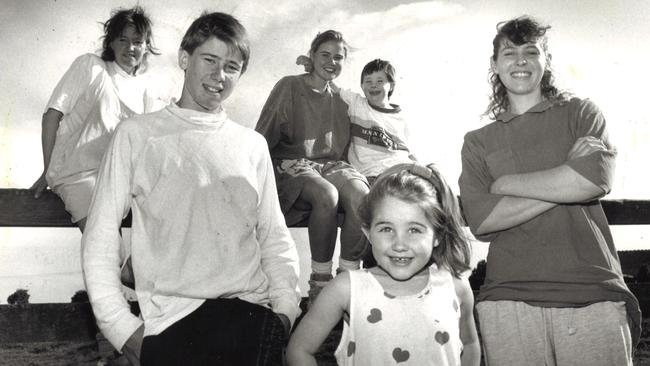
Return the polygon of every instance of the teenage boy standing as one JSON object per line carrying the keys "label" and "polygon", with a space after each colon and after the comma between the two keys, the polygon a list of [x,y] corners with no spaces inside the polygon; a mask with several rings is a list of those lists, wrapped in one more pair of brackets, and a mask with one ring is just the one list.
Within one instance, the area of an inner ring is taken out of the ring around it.
{"label": "teenage boy standing", "polygon": [[[141,365],[275,365],[281,362],[283,341],[298,313],[298,258],[294,243],[285,224],[278,201],[272,165],[264,137],[228,119],[222,105],[234,89],[249,60],[249,45],[245,29],[234,17],[221,13],[203,14],[187,30],[180,47],[178,61],[185,74],[181,99],[161,111],[132,118],[119,125],[103,161],[82,245],[83,268],[90,299],[99,327],[111,343],[135,360],[141,355]],[[137,294],[143,320],[132,315],[120,289],[120,254],[119,225],[130,207],[133,213],[131,254]]]}

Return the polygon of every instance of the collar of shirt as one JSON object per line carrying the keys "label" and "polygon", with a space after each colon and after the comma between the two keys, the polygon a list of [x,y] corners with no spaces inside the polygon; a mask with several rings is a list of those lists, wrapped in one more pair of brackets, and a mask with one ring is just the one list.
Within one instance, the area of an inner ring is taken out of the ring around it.
{"label": "collar of shirt", "polygon": [[516,117],[520,116],[527,113],[541,113],[553,106],[553,102],[547,100],[543,100],[543,101],[537,104],[522,114],[515,114],[509,111],[504,112],[497,116],[496,120],[505,123],[509,122]]}
{"label": "collar of shirt", "polygon": [[135,76],[128,73],[114,61],[105,61],[106,67],[110,74],[113,75],[119,75],[125,78],[133,78],[138,76],[144,73],[142,66],[137,68]]}
{"label": "collar of shirt", "polygon": [[383,113],[397,113],[401,112],[401,108],[399,105],[390,103],[392,104],[389,105],[393,108],[386,108],[375,106],[371,104],[368,101],[368,105],[373,109]]}
{"label": "collar of shirt", "polygon": [[181,108],[177,105],[175,100],[173,100],[167,107],[168,111],[187,122],[197,125],[208,127],[220,127],[227,119],[227,115],[225,109],[221,108],[218,112],[211,113],[196,111],[191,109]]}

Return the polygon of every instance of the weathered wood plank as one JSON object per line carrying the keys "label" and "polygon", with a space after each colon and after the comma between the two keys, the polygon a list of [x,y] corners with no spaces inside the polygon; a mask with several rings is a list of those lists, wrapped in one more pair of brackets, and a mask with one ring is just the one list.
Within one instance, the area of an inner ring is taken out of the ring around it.
{"label": "weathered wood plank", "polygon": [[[34,199],[32,191],[25,189],[0,189],[0,226],[35,227],[73,227],[69,214],[65,211],[63,203],[54,193],[47,191],[38,199]],[[603,200],[602,204],[610,225],[650,225],[650,200],[624,200]],[[122,227],[131,227],[130,214],[124,221]],[[306,222],[295,226],[300,227],[306,226]]]}
{"label": "weathered wood plank", "polygon": [[[36,200],[33,196],[33,191],[26,189],[6,189],[4,188],[0,190],[0,227],[74,227],[69,214],[65,211],[65,207],[60,198],[49,190],[43,193],[43,195]],[[131,227],[131,214],[122,223],[123,227]]]}
{"label": "weathered wood plank", "polygon": [[650,224],[650,200],[635,200],[624,199],[620,200],[603,200],[602,203],[603,209],[608,219],[609,225],[646,225]]}
{"label": "weathered wood plank", "polygon": [[50,191],[46,191],[39,199],[34,199],[32,191],[24,189],[0,189],[0,226],[7,226],[50,227],[71,227],[75,225],[71,222],[70,216],[65,210],[64,205],[60,198]]}

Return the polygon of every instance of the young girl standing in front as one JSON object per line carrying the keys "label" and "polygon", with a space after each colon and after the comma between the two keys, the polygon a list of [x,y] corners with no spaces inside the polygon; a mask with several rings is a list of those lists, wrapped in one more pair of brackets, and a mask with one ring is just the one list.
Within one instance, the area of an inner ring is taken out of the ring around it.
{"label": "young girl standing in front", "polygon": [[459,206],[455,196],[436,169],[415,164],[400,164],[386,170],[377,180],[359,208],[362,230],[369,240],[378,265],[372,268],[343,273],[335,278],[323,291],[296,330],[289,343],[288,358],[290,365],[317,365],[313,355],[341,317],[345,319],[343,334],[335,355],[339,365],[479,365],[480,352],[473,314],[473,297],[468,281],[461,277],[461,273],[469,269],[470,249],[462,230]]}

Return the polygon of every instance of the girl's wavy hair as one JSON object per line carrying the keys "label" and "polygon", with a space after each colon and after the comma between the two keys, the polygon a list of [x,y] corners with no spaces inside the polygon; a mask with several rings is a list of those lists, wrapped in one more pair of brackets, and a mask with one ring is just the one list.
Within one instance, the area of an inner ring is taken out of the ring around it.
{"label": "girl's wavy hair", "polygon": [[448,269],[457,279],[464,272],[471,269],[470,265],[471,251],[468,239],[463,229],[463,222],[459,205],[457,198],[433,163],[427,166],[406,163],[397,165],[386,170],[376,181],[358,209],[358,215],[364,228],[370,229],[374,212],[378,204],[387,196],[393,197],[419,206],[424,212],[427,218],[434,228],[434,235],[440,245],[433,248],[432,255],[429,265],[435,263],[439,266]]}
{"label": "girl's wavy hair", "polygon": [[[546,56],[546,68],[544,71],[540,85],[542,96],[548,100],[553,101],[560,101],[567,98],[567,93],[560,91],[554,84],[555,80],[551,66],[551,58],[548,49],[548,39],[545,32],[552,27],[543,24],[528,16],[524,15],[510,20],[498,23],[496,28],[497,33],[493,40],[493,49],[492,60],[496,63],[498,56],[498,52],[504,42],[509,41],[516,45],[520,45],[531,42],[539,42]],[[507,90],[497,74],[490,70],[489,77],[489,81],[491,85],[492,93],[488,107],[483,115],[489,116],[490,118],[495,119],[502,113],[508,111],[510,105],[507,94]]]}
{"label": "girl's wavy hair", "polygon": [[147,66],[147,58],[149,54],[159,55],[160,54],[154,46],[154,42],[152,30],[152,23],[150,19],[145,13],[143,8],[138,6],[128,9],[118,9],[113,11],[112,15],[103,25],[104,34],[102,44],[101,58],[105,61],[115,61],[115,55],[110,45],[115,40],[122,36],[124,29],[130,25],[134,27],[136,32],[144,36],[146,41],[146,51],[143,57],[142,64],[137,69],[140,71],[145,71]]}

